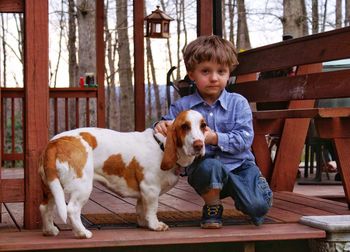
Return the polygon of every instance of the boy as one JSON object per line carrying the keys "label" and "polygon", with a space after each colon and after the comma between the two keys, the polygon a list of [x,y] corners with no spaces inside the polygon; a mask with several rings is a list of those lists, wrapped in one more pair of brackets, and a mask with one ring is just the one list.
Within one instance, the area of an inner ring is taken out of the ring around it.
{"label": "boy", "polygon": [[171,105],[168,113],[155,127],[156,131],[166,135],[167,127],[180,111],[191,109],[199,111],[205,118],[208,126],[205,133],[206,153],[204,157],[197,160],[186,169],[189,183],[204,200],[201,224],[201,228],[220,228],[222,224],[222,216],[223,208],[220,199],[230,196],[234,199],[235,207],[251,217],[252,222],[257,226],[263,224],[264,216],[272,205],[272,193],[267,183],[256,166],[254,157],[250,150],[254,135],[252,124],[252,115],[250,107],[246,99],[241,95],[234,93],[228,93],[225,88],[231,72],[235,69],[238,63],[234,46],[228,41],[215,36],[203,36],[189,43],[184,53],[184,59],[188,76],[196,84],[196,90],[194,94],[181,98]]}

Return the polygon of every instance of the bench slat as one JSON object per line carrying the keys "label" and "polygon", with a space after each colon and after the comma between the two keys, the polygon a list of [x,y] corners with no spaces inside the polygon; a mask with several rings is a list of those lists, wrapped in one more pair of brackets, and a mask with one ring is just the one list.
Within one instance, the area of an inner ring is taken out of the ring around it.
{"label": "bench slat", "polygon": [[296,100],[321,99],[332,98],[341,98],[350,97],[350,70],[340,70],[342,71],[326,72],[309,74],[290,77],[282,77],[256,81],[231,85],[227,88],[231,92],[239,93],[247,98],[251,102],[274,102]]}
{"label": "bench slat", "polygon": [[337,59],[349,58],[350,52],[350,48],[349,44],[350,38],[350,27],[345,27],[347,28],[338,29],[331,31],[303,37],[291,40],[281,42],[239,53],[238,58],[240,64],[233,74],[235,75],[239,75],[256,72],[288,68],[288,67],[329,61]]}
{"label": "bench slat", "polygon": [[341,108],[321,108],[299,109],[276,110],[261,111],[253,112],[253,115],[255,119],[260,119],[258,120],[267,119],[290,118],[313,118],[317,117],[322,118],[345,117],[349,117],[350,115],[350,107],[343,107]]}

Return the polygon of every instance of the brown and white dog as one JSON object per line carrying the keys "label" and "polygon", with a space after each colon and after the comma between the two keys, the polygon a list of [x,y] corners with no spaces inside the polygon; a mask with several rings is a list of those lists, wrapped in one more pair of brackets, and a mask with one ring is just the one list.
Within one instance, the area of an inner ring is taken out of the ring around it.
{"label": "brown and white dog", "polygon": [[[57,235],[60,231],[54,226],[53,219],[55,205],[61,219],[66,222],[68,216],[75,236],[81,238],[91,238],[93,234],[83,226],[80,216],[82,207],[87,202],[93,188],[93,179],[101,182],[121,196],[137,198],[136,212],[138,225],[153,230],[160,231],[167,230],[168,226],[164,223],[159,221],[157,217],[158,197],[172,188],[178,180],[178,168],[190,165],[194,160],[196,156],[201,156],[205,154],[204,135],[206,124],[201,114],[191,109],[180,113],[169,128],[166,139],[160,134],[155,134],[151,128],[141,132],[122,133],[107,129],[95,128],[81,128],[61,133],[52,138],[44,151],[40,160],[39,171],[42,179],[44,198],[40,208],[42,218],[44,235]],[[67,206],[65,200],[65,192],[70,198]],[[159,145],[165,142],[164,153]]]}

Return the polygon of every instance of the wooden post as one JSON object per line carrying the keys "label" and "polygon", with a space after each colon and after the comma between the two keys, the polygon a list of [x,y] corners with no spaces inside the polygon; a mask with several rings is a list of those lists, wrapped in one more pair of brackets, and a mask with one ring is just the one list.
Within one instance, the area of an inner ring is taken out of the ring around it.
{"label": "wooden post", "polygon": [[213,31],[212,29],[213,27],[213,0],[197,0],[197,36],[208,35],[212,35]]}
{"label": "wooden post", "polygon": [[144,72],[144,19],[143,15],[144,11],[144,0],[134,0],[133,3],[134,33],[134,91],[135,129],[137,131],[141,131],[145,129],[145,95]]}
{"label": "wooden post", "polygon": [[28,229],[38,228],[40,223],[39,212],[39,205],[41,201],[41,184],[38,172],[38,162],[40,153],[48,140],[48,129],[49,125],[48,108],[49,104],[48,69],[48,0],[26,0],[24,16],[25,22],[25,31],[24,50],[25,54],[24,71],[25,109],[25,192],[24,215],[24,227]]}
{"label": "wooden post", "polygon": [[213,34],[218,35],[216,36],[222,37],[222,1],[213,0]]}
{"label": "wooden post", "polygon": [[104,128],[105,126],[105,96],[104,75],[105,59],[104,36],[104,1],[97,1],[96,2],[96,59],[96,83],[98,84],[97,101],[97,126]]}

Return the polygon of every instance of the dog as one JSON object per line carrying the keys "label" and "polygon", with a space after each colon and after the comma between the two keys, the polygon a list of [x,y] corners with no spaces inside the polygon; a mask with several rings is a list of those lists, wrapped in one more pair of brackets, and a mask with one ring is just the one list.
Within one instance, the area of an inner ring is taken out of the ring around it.
{"label": "dog", "polygon": [[[59,231],[53,222],[55,205],[59,216],[66,223],[68,215],[75,237],[80,238],[92,238],[92,233],[83,226],[80,215],[82,208],[89,198],[93,187],[93,180],[99,181],[118,194],[124,197],[132,197],[137,198],[136,211],[138,225],[157,231],[164,231],[168,229],[168,225],[158,220],[157,215],[158,202],[159,196],[174,187],[179,178],[179,169],[189,166],[196,157],[205,155],[204,133],[206,129],[206,122],[201,114],[193,110],[180,112],[168,130],[166,138],[159,133],[155,133],[153,129],[147,129],[142,132],[119,132],[107,129],[95,128],[81,128],[68,131],[58,134],[51,139],[41,155],[39,163],[39,172],[42,181],[43,195],[43,200],[39,208],[43,225],[42,230],[44,235],[51,236],[57,235]],[[67,205],[65,201],[65,192],[70,197]]]}

